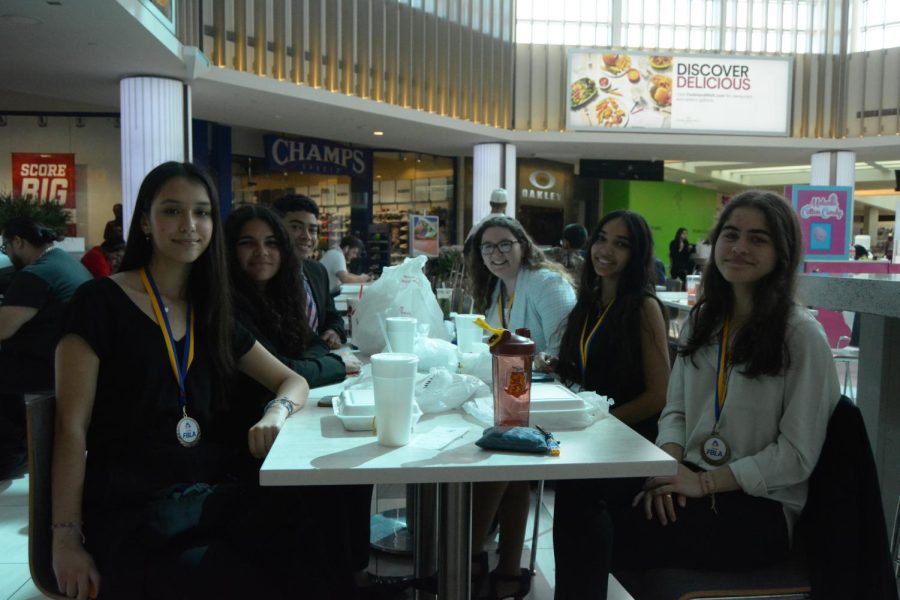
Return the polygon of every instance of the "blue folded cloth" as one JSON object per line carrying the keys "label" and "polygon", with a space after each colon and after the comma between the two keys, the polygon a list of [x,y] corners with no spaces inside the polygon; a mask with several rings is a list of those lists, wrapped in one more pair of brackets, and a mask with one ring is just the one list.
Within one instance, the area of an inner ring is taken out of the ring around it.
{"label": "blue folded cloth", "polygon": [[551,434],[529,427],[494,426],[484,430],[483,435],[476,443],[479,447],[490,450],[498,450],[537,453],[554,453],[558,447],[558,442],[554,440]]}

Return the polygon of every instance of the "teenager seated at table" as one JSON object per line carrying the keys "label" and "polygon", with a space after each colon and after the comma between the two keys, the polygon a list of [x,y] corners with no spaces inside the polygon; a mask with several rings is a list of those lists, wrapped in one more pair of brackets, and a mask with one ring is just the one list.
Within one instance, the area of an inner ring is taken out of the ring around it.
{"label": "teenager seated at table", "polygon": [[[266,455],[288,416],[305,405],[308,384],[271,355],[233,320],[217,194],[208,176],[192,164],[169,162],[152,169],[140,186],[121,273],[84,284],[72,300],[69,318],[56,352],[57,406],[52,478],[53,563],[60,591],[70,597],[135,598],[266,597],[356,597],[341,544],[320,522],[319,509],[331,503],[327,490],[259,487],[258,461]],[[271,399],[248,428],[240,407],[248,399],[227,396],[235,370],[247,374],[272,391]]]}
{"label": "teenager seated at table", "polygon": [[666,567],[733,570],[759,567],[784,559],[789,551],[792,529],[806,501],[808,481],[824,442],[828,420],[841,395],[834,363],[822,328],[794,299],[803,244],[798,219],[785,199],[770,192],[750,191],[734,197],[724,209],[710,237],[714,256],[706,268],[699,298],[681,335],[682,346],[669,382],[666,405],[660,418],[657,444],[680,462],[675,476],[590,482],[565,502],[555,499],[554,546],[556,557],[556,599],[605,598],[609,570]]}
{"label": "teenager seated at table", "polygon": [[[576,298],[572,285],[562,266],[547,260],[518,221],[507,216],[496,216],[483,221],[472,236],[473,250],[468,257],[468,268],[475,311],[484,314],[489,324],[511,330],[524,327],[530,329],[537,352],[557,353],[564,320],[575,304]],[[530,499],[529,481],[476,483],[473,487],[472,556],[478,558],[473,568],[475,579],[482,578],[486,559],[481,558],[493,519],[497,514],[500,534],[498,567],[490,576],[490,593],[492,597],[503,598],[513,596],[520,598],[528,593],[531,584],[529,571],[520,566]]]}

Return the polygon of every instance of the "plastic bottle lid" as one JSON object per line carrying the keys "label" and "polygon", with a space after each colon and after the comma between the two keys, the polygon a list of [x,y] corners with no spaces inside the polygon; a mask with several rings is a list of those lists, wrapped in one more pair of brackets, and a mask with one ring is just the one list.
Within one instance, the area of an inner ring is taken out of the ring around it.
{"label": "plastic bottle lid", "polygon": [[491,346],[491,354],[504,355],[516,355],[527,356],[534,355],[535,351],[535,343],[527,336],[521,334],[526,331],[530,336],[529,329],[520,328],[514,333],[504,330],[499,341]]}

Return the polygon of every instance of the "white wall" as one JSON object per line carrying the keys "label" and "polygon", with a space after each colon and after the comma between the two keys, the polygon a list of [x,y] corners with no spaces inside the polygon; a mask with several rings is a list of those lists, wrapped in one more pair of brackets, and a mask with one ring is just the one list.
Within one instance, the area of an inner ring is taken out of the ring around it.
{"label": "white wall", "polygon": [[87,249],[101,243],[105,223],[113,218],[112,206],[121,200],[121,169],[120,132],[111,117],[86,117],[82,128],[76,127],[76,119],[72,117],[48,117],[47,127],[39,127],[37,116],[6,116],[7,125],[0,128],[0,191],[7,193],[12,192],[12,152],[50,153],[74,153],[77,172],[76,178],[77,201],[76,219],[78,236],[85,237]]}

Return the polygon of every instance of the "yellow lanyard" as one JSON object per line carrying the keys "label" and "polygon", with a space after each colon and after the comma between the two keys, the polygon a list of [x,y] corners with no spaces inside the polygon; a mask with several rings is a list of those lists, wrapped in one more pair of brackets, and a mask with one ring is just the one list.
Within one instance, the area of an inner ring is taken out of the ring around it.
{"label": "yellow lanyard", "polygon": [[586,317],[583,325],[579,347],[580,353],[582,373],[586,370],[588,354],[590,345],[597,331],[603,322],[608,312],[614,303],[614,299],[603,309],[591,331],[586,338],[586,327],[588,319]]}
{"label": "yellow lanyard", "polygon": [[724,323],[719,343],[719,352],[717,370],[717,381],[715,410],[716,424],[716,428],[718,428],[718,423],[726,398],[727,393],[728,375],[727,361],[730,320],[726,319]]}
{"label": "yellow lanyard", "polygon": [[503,328],[508,328],[508,321],[515,296],[515,292],[510,296],[507,302],[506,310],[504,312],[503,302],[502,298],[506,295],[503,292],[504,287],[501,287],[497,302],[498,314],[500,323]]}

